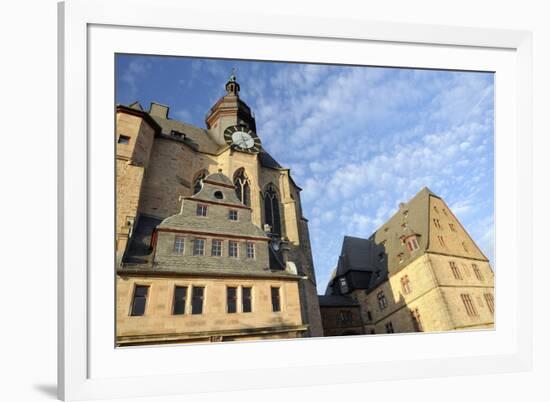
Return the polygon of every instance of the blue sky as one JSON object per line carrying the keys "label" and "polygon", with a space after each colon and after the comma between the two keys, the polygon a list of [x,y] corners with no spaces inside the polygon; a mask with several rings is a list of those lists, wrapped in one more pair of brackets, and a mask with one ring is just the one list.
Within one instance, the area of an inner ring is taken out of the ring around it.
{"label": "blue sky", "polygon": [[408,200],[424,186],[443,197],[490,260],[494,260],[494,169],[494,78],[492,73],[442,71],[223,60],[122,55],[117,57],[116,77],[117,103],[128,104],[137,100],[147,109],[152,100],[170,106],[170,116],[204,128],[204,116],[217,99],[224,94],[224,85],[234,67],[241,87],[241,97],[253,110],[256,116],[257,132],[265,149],[282,165],[290,168],[293,178],[302,189],[303,214],[308,218],[319,292],[323,294],[332,269],[336,264],[344,234],[367,238],[396,211],[399,202]]}

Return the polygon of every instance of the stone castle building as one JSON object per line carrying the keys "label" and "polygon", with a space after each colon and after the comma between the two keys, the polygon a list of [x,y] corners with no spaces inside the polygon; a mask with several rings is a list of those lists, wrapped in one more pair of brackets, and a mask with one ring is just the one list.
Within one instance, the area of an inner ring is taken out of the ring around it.
{"label": "stone castle building", "polygon": [[325,295],[319,297],[325,335],[374,334],[400,332],[440,331],[494,328],[494,275],[488,260],[443,200],[425,187],[407,203],[400,204],[399,210],[379,229],[367,239],[352,237],[344,238],[337,266],[327,287]]}
{"label": "stone castle building", "polygon": [[169,118],[169,107],[155,103],[146,112],[138,102],[128,106],[118,105],[116,109],[116,238],[117,270],[116,343],[122,345],[288,338],[323,335],[307,222],[302,213],[299,188],[290,175],[290,170],[279,165],[262,146],[252,111],[239,96],[239,85],[233,75],[225,85],[226,93],[215,103],[206,116],[205,129]]}

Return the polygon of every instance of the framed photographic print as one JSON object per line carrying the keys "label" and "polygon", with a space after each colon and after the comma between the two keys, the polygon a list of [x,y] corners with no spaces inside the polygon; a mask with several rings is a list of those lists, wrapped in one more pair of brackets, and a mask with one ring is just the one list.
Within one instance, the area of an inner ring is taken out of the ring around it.
{"label": "framed photographic print", "polygon": [[351,21],[330,21],[288,16],[253,16],[226,19],[222,12],[189,10],[170,0],[151,3],[74,1],[60,4],[60,112],[60,214],[59,393],[65,399],[147,396],[434,376],[527,370],[531,365],[530,254],[531,36],[525,32]]}

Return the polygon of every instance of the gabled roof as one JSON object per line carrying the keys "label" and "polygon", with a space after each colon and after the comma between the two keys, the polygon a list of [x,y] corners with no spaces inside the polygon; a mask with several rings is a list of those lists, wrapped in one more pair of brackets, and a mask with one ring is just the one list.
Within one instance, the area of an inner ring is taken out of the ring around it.
{"label": "gabled roof", "polygon": [[[426,250],[428,245],[429,215],[429,196],[439,197],[426,187],[425,187],[406,203],[401,203],[397,212],[367,239],[349,236],[344,237],[335,277],[329,283],[329,287],[335,282],[335,278],[344,275],[352,271],[360,271],[377,273],[371,278],[370,288],[374,287],[385,280],[389,274],[399,269],[407,264],[408,260],[415,258]],[[419,244],[419,249],[411,253],[407,252],[403,239],[413,234],[417,236],[417,240]],[[399,264],[400,254],[403,262]]]}

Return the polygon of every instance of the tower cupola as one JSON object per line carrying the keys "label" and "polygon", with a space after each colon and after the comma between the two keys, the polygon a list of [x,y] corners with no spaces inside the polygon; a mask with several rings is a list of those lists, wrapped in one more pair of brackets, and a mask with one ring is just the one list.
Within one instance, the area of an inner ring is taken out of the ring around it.
{"label": "tower cupola", "polygon": [[240,87],[235,74],[235,68],[225,84],[225,89],[226,93],[214,104],[207,114],[205,120],[206,126],[214,140],[220,145],[226,145],[226,141],[224,137],[225,130],[229,127],[237,126],[252,131],[256,130],[255,118],[249,106],[239,97]]}
{"label": "tower cupola", "polygon": [[240,86],[236,79],[235,71],[233,68],[233,71],[226,84],[225,83],[225,88],[227,92],[228,95],[239,96]]}

